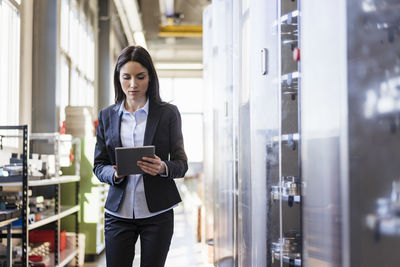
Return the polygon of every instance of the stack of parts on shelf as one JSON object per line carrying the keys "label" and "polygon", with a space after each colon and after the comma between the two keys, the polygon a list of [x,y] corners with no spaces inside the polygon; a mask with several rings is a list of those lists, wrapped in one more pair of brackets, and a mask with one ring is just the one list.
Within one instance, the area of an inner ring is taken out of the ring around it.
{"label": "stack of parts on shelf", "polygon": [[8,220],[10,219],[19,217],[21,214],[21,210],[19,209],[14,209],[12,210],[0,211],[0,221]]}
{"label": "stack of parts on shelf", "polygon": [[91,107],[81,106],[68,106],[65,108],[66,116],[66,133],[71,135],[75,137],[79,137],[94,136],[93,116],[92,118],[93,111]]}
{"label": "stack of parts on shelf", "polygon": [[30,180],[42,178],[45,174],[44,162],[42,160],[40,154],[33,153],[29,155],[28,169],[29,169],[28,173],[29,177]]}
{"label": "stack of parts on shelf", "polygon": [[30,244],[30,251],[28,254],[29,262],[29,266],[31,266],[40,267],[38,266],[45,267],[50,266],[50,259],[49,255],[50,251],[50,246],[51,246],[50,242],[46,242],[42,243]]}
{"label": "stack of parts on shelf", "polygon": [[[54,230],[34,230],[29,232],[29,242],[32,243],[38,243],[49,242],[50,244],[50,251],[54,253],[54,240],[55,234]],[[60,251],[63,251],[66,247],[66,231],[64,230],[60,232]]]}
{"label": "stack of parts on shelf", "polygon": [[[22,172],[23,168],[22,163],[22,159],[18,157],[18,153],[6,153],[2,152],[1,154],[0,177],[1,182],[6,182],[21,181],[22,179]],[[8,163],[6,159],[5,161],[6,154],[8,157]]]}
{"label": "stack of parts on shelf", "polygon": [[7,211],[19,209],[22,207],[22,192],[5,191],[4,192],[0,186],[0,210],[3,211]]}
{"label": "stack of parts on shelf", "polygon": [[33,153],[29,155],[28,168],[28,172],[29,180],[34,180],[54,177],[56,174],[56,170],[55,155],[47,154],[41,154]]}
{"label": "stack of parts on shelf", "polygon": [[34,197],[30,197],[29,200],[29,207],[30,213],[34,213],[36,215],[35,217],[35,221],[37,221],[41,219],[39,213],[44,211],[45,210],[44,203],[44,197],[42,196],[36,196]]}
{"label": "stack of parts on shelf", "polygon": [[0,188],[0,221],[3,221],[18,217],[21,215],[22,201],[22,193],[20,192],[13,192],[3,191],[1,187]]}
{"label": "stack of parts on shelf", "polygon": [[[56,173],[55,155],[40,154],[34,153],[29,154],[28,168],[28,172],[29,180],[35,180],[54,177]],[[18,155],[17,153],[9,153],[8,163],[4,163],[4,160],[2,160],[3,164],[0,165],[0,182],[13,182],[22,180],[22,172],[23,168],[22,163],[22,155]],[[3,156],[6,154],[2,152]]]}
{"label": "stack of parts on shelf", "polygon": [[55,202],[54,199],[46,199],[42,196],[30,196],[29,201],[29,210],[28,221],[29,223],[33,223],[41,220],[43,216],[46,217],[54,215],[55,206]]}
{"label": "stack of parts on shelf", "polygon": [[71,135],[65,134],[61,134],[60,137],[60,141],[58,150],[59,156],[59,161],[60,167],[70,167],[74,158],[74,156],[72,144],[73,140]]}

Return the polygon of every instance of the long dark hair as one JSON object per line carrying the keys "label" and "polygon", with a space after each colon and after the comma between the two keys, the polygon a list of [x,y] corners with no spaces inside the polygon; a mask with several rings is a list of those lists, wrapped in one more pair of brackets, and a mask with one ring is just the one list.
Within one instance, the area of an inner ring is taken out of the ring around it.
{"label": "long dark hair", "polygon": [[149,78],[149,82],[148,89],[146,94],[150,101],[159,104],[163,103],[160,96],[159,91],[159,82],[157,74],[153,63],[150,55],[147,50],[140,46],[129,46],[124,48],[118,58],[114,72],[114,79],[115,101],[116,104],[120,104],[126,97],[122,89],[120,82],[120,71],[123,65],[130,61],[134,61],[139,63],[148,70]]}

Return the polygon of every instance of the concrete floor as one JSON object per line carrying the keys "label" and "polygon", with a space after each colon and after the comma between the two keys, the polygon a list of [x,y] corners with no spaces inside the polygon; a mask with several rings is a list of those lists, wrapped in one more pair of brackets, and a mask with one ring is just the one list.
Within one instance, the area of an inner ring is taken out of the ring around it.
{"label": "concrete floor", "polygon": [[[191,211],[186,211],[181,205],[175,208],[175,217],[174,233],[165,267],[207,267],[214,266],[211,264],[207,264],[206,246],[204,244],[196,242],[196,228],[192,222],[194,221]],[[85,263],[84,267],[106,267],[105,253],[103,252],[95,262]],[[140,243],[139,239],[136,245],[136,255],[134,260],[133,267],[140,267]]]}

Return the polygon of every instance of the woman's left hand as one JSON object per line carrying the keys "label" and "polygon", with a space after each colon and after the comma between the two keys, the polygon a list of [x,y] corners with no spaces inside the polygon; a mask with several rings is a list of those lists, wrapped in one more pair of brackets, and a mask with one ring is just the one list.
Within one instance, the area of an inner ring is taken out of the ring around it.
{"label": "woman's left hand", "polygon": [[154,176],[158,174],[165,174],[166,170],[165,165],[157,155],[156,154],[154,158],[144,157],[143,156],[142,160],[137,162],[137,164],[144,172]]}

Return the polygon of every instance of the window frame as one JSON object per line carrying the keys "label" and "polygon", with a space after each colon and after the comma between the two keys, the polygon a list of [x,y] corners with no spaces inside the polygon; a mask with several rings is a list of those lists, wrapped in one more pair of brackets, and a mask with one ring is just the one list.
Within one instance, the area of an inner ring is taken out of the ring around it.
{"label": "window frame", "polygon": [[[59,40],[60,72],[60,81],[67,81],[67,94],[64,90],[63,84],[60,89],[61,95],[68,95],[68,101],[66,101],[66,106],[63,106],[64,102],[60,104],[60,127],[66,118],[65,107],[70,106],[88,106],[94,108],[96,104],[94,99],[95,93],[95,29],[95,25],[91,18],[94,16],[93,11],[89,8],[84,9],[84,1],[68,0],[60,0],[60,15],[59,24],[60,36]],[[85,44],[78,46],[71,36],[75,36],[76,34],[80,35],[78,40],[84,40]],[[64,66],[68,67],[68,73],[63,77]],[[84,98],[81,94],[77,94],[78,90],[84,90]],[[75,27],[77,32],[71,33],[71,27]],[[66,13],[63,9],[65,8],[64,4],[66,4]],[[77,20],[71,21],[72,17]],[[62,65],[63,60],[66,64]],[[78,95],[81,97],[73,97]],[[90,65],[90,60],[93,63]],[[86,58],[84,59],[85,54]]]}

